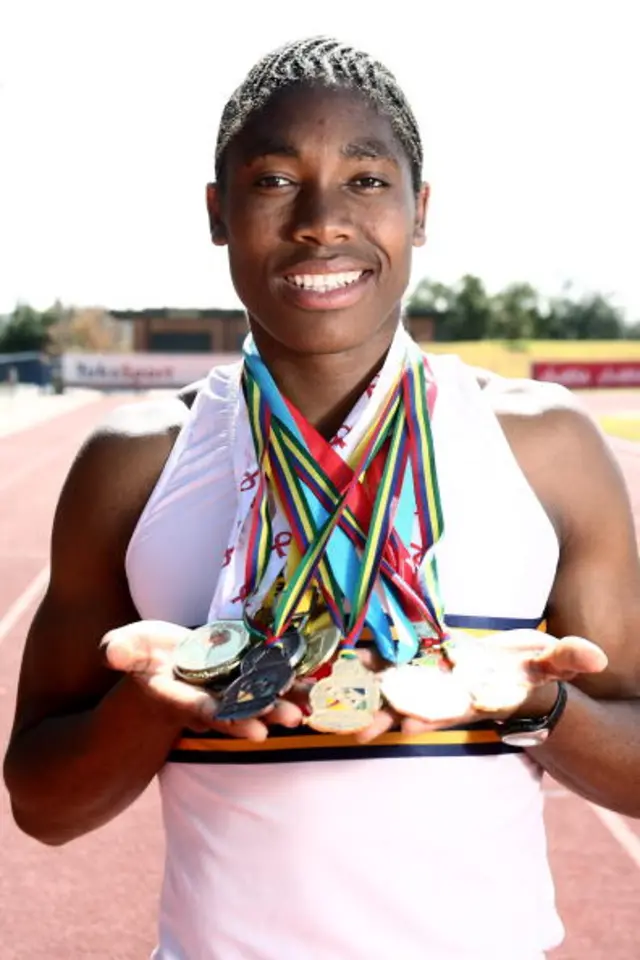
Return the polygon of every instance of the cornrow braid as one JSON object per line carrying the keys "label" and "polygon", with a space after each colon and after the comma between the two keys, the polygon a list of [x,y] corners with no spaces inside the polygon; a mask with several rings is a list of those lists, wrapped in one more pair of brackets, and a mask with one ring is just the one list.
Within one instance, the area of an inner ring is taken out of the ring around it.
{"label": "cornrow braid", "polygon": [[405,150],[410,163],[414,187],[418,192],[422,176],[423,150],[417,123],[407,100],[392,73],[382,64],[364,52],[326,36],[292,42],[268,54],[253,67],[242,84],[238,87],[224,108],[218,133],[215,157],[216,176],[220,180],[225,152],[229,144],[240,132],[253,114],[265,107],[272,97],[288,87],[303,83],[356,90],[371,101],[389,119],[395,134]]}

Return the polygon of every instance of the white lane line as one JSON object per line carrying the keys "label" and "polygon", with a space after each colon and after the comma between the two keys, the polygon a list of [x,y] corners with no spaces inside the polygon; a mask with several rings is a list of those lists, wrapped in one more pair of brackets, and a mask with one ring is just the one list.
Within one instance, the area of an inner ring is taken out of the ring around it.
{"label": "white lane line", "polygon": [[620,815],[612,811],[605,809],[593,804],[590,804],[592,810],[611,834],[634,862],[640,870],[640,839],[626,823]]}
{"label": "white lane line", "polygon": [[49,577],[49,567],[45,566],[35,577],[7,610],[0,620],[0,645],[20,619],[42,595],[47,585]]}

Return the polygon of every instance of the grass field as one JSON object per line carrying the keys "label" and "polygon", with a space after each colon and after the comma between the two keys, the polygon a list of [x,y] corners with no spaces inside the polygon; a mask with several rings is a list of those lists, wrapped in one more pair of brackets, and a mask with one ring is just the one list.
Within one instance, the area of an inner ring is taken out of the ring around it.
{"label": "grass field", "polygon": [[[429,352],[443,354],[457,354],[468,364],[509,377],[529,377],[531,363],[535,361],[589,361],[640,360],[640,341],[523,341],[513,345],[495,341],[432,343],[423,344],[424,349]],[[598,423],[607,434],[631,441],[640,441],[640,417],[622,410],[614,414],[597,416]]]}
{"label": "grass field", "polygon": [[426,350],[435,353],[456,353],[467,363],[510,377],[525,377],[529,375],[530,364],[535,361],[640,360],[640,341],[545,341],[541,340],[520,342],[512,346],[503,342],[489,341],[438,343],[423,344]]}

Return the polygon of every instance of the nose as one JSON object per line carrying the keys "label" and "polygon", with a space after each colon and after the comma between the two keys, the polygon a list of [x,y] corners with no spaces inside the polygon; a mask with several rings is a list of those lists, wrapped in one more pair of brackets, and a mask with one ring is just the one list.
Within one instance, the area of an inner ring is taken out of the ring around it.
{"label": "nose", "polygon": [[337,190],[315,186],[305,188],[299,192],[293,213],[292,234],[295,242],[319,246],[330,246],[352,240],[354,233],[354,226],[350,217],[346,198]]}

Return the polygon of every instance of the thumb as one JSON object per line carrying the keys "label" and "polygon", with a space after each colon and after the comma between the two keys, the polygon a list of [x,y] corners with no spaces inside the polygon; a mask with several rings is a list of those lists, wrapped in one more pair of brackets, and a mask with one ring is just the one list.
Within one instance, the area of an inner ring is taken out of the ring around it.
{"label": "thumb", "polygon": [[534,658],[531,664],[532,670],[543,679],[570,680],[577,675],[602,672],[608,666],[608,658],[604,651],[594,643],[584,638],[575,636],[569,636],[559,639],[554,646],[539,656]]}
{"label": "thumb", "polygon": [[101,642],[101,647],[108,665],[112,669],[129,673],[144,673],[149,671],[162,656],[173,650],[184,637],[187,631],[177,625],[161,621],[139,621],[110,631],[105,634]]}

